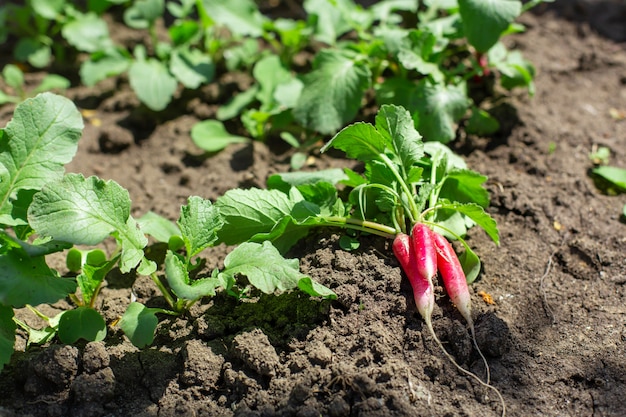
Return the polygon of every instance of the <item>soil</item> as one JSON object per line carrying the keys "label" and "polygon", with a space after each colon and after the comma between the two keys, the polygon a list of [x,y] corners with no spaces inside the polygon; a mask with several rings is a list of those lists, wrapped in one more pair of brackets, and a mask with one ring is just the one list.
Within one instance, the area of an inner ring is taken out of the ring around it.
{"label": "soil", "polygon": [[[541,7],[521,18],[528,31],[506,39],[509,45],[519,48],[537,68],[536,95],[530,99],[521,91],[510,96],[502,108],[503,130],[493,138],[461,137],[453,145],[473,169],[489,176],[490,210],[501,230],[501,245],[497,248],[480,230],[471,230],[469,240],[483,261],[483,273],[471,288],[478,344],[489,360],[493,385],[503,394],[509,416],[626,416],[626,223],[621,214],[626,195],[603,195],[590,176],[589,152],[601,145],[611,149],[611,164],[626,168],[626,44],[626,5],[619,1],[563,1]],[[353,253],[339,249],[338,235],[326,230],[310,236],[288,254],[301,259],[301,270],[336,291],[338,300],[321,302],[296,292],[242,303],[223,295],[196,305],[189,316],[162,320],[153,346],[139,351],[113,326],[106,341],[67,346],[56,343],[25,349],[23,335],[18,336],[18,349],[0,377],[0,416],[146,416],[364,416],[499,416],[502,410],[495,394],[456,370],[437,347],[415,309],[410,289],[384,238],[369,238]],[[136,217],[151,210],[174,220],[190,194],[214,200],[230,188],[262,186],[270,173],[288,170],[290,151],[270,141],[232,146],[214,155],[203,155],[192,143],[188,132],[195,122],[211,117],[239,80],[223,76],[190,100],[182,94],[176,102],[178,114],[165,114],[157,121],[141,108],[123,80],[112,80],[93,88],[76,87],[66,92],[84,112],[86,125],[77,156],[67,170],[116,180],[130,192]],[[461,318],[439,287],[434,328],[450,353],[465,368],[484,376],[484,368]],[[122,313],[132,294],[148,304],[159,305],[162,301],[148,279],[121,276],[110,280],[102,292],[100,309],[110,323]],[[306,169],[348,165],[343,159],[314,155]],[[228,248],[219,247],[207,256],[217,266]],[[11,116],[11,107],[0,108],[2,127]]]}

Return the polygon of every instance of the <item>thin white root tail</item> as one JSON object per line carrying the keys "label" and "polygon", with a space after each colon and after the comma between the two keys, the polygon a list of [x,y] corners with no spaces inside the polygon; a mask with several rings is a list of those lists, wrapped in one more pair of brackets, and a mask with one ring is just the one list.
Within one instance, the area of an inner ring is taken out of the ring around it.
{"label": "thin white root tail", "polygon": [[490,377],[489,368],[486,359],[478,347],[474,335],[473,326],[471,326],[472,336],[474,340],[475,347],[478,349],[479,353],[485,364],[487,369],[487,382],[483,381],[474,373],[461,367],[450,353],[448,353],[442,343],[436,335],[432,326],[432,322],[427,320],[427,325],[432,336],[441,350],[450,362],[462,373],[476,380],[481,385],[494,391],[499,399],[502,409],[501,417],[506,417],[506,404],[499,390],[494,386],[490,384]]}

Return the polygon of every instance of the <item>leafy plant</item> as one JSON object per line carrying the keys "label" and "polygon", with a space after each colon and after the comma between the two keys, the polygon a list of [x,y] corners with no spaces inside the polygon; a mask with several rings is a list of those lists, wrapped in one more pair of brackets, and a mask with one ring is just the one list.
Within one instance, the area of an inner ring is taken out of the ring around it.
{"label": "leafy plant", "polygon": [[[488,112],[501,94],[489,87],[496,79],[504,91],[524,87],[533,95],[534,67],[517,51],[509,51],[501,41],[502,36],[524,30],[515,21],[520,14],[538,2],[523,6],[519,0],[496,1],[466,0],[440,2],[428,1],[418,9],[416,2],[380,1],[367,10],[350,0],[333,1],[309,0],[302,4],[309,17],[307,21],[289,21],[290,36],[276,30],[276,24],[257,25],[247,35],[254,33],[271,43],[271,50],[254,65],[253,76],[256,82],[249,90],[243,91],[218,111],[218,119],[227,120],[239,115],[251,137],[262,140],[271,132],[283,132],[281,136],[293,146],[308,149],[306,145],[317,141],[316,134],[332,135],[355,118],[372,90],[377,105],[392,104],[404,106],[409,111],[419,132],[429,140],[447,142],[455,138],[458,125],[463,122],[468,133],[491,134],[499,130],[499,122]],[[294,57],[293,51],[306,46],[294,32],[298,30],[311,36],[317,43],[310,43],[316,52],[310,66],[303,71],[285,57]],[[277,37],[289,41],[295,37],[288,54],[274,44]],[[195,142],[206,150],[215,151],[218,145],[210,145],[210,138]],[[487,99],[475,99],[469,89],[484,88]],[[405,19],[407,15],[419,22],[415,27]],[[285,129],[291,134],[284,138]],[[220,147],[227,143],[219,140]]]}
{"label": "leafy plant", "polygon": [[[64,343],[73,343],[80,339],[101,340],[107,335],[107,324],[95,307],[98,294],[110,271],[116,267],[123,273],[135,273],[150,276],[169,304],[169,309],[149,308],[136,302],[130,303],[120,322],[120,327],[134,344],[141,347],[151,343],[158,323],[157,314],[179,315],[187,312],[190,306],[203,297],[214,295],[219,287],[238,297],[250,292],[251,286],[267,294],[299,288],[311,295],[332,298],[335,294],[299,271],[297,260],[283,258],[270,243],[246,243],[234,249],[224,260],[225,268],[203,276],[201,252],[216,243],[224,221],[217,207],[199,197],[190,197],[175,225],[151,212],[138,221],[131,216],[131,202],[128,191],[113,181],[64,172],[64,166],[75,154],[83,126],[80,114],[69,100],[45,92],[16,106],[14,117],[0,135],[0,367],[10,361],[17,327],[29,333],[29,343],[43,343],[56,336]],[[55,302],[66,297],[76,306],[53,317],[44,316],[35,306]],[[12,309],[26,307],[48,324],[42,329],[34,329],[15,317]],[[162,264],[150,258],[147,234],[167,244],[167,253]],[[48,266],[46,256],[66,250],[66,262],[69,274],[64,275]],[[118,248],[110,256],[96,246],[106,239],[114,239]]]}
{"label": "leafy plant", "polygon": [[[357,123],[344,128],[323,147],[322,151],[334,148],[344,151],[347,157],[365,163],[363,174],[348,169],[274,174],[267,181],[268,189],[236,189],[228,191],[214,203],[224,217],[225,224],[218,232],[219,243],[234,244],[247,241],[257,242],[270,241],[283,253],[315,227],[338,227],[392,238],[401,233],[406,233],[415,223],[425,223],[450,239],[458,239],[466,250],[460,259],[469,282],[475,280],[480,270],[480,260],[463,239],[469,227],[476,225],[482,227],[493,240],[498,244],[498,232],[495,222],[485,211],[489,203],[487,191],[482,187],[487,178],[468,169],[463,161],[442,144],[435,142],[424,143],[414,126],[411,114],[399,106],[383,105],[377,115],[375,124]],[[347,198],[341,198],[343,186],[350,190]]]}
{"label": "leafy plant", "polygon": [[2,79],[8,88],[7,92],[0,91],[0,104],[11,103],[17,103],[24,100],[28,97],[42,92],[56,90],[64,90],[70,86],[70,81],[64,77],[54,74],[47,74],[38,85],[30,91],[26,89],[23,71],[17,65],[7,64],[2,71]]}

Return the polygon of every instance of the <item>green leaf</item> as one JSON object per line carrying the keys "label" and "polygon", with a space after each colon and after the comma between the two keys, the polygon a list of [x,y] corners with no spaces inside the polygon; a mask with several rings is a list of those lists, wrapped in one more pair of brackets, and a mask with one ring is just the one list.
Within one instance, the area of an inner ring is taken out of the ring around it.
{"label": "green leaf", "polygon": [[370,84],[371,72],[365,62],[361,62],[338,50],[322,50],[317,55],[313,63],[313,70],[303,77],[304,86],[299,99],[293,111],[295,119],[305,127],[324,134],[332,134],[336,132],[347,123],[353,120],[361,106],[361,101],[367,88]]}
{"label": "green leaf", "polygon": [[18,249],[13,249],[0,255],[0,303],[18,308],[22,307],[26,304],[37,305],[47,303],[53,303],[65,297],[76,290],[76,283],[73,279],[65,278],[60,278],[56,272],[48,267],[43,256],[31,257]]}
{"label": "green leaf", "polygon": [[290,214],[296,202],[283,192],[276,190],[252,189],[231,189],[216,200],[215,205],[226,222],[218,233],[221,242],[231,245],[245,242],[258,233],[266,233],[272,230],[277,223]]}
{"label": "green leaf", "polygon": [[[232,251],[224,260],[224,269],[218,276],[226,282],[234,280],[236,275],[244,275],[254,287],[267,294],[272,294],[277,291],[282,292],[297,288],[303,278],[311,278],[299,272],[299,264],[297,259],[285,259],[275,247],[269,242],[257,243],[245,242]],[[302,286],[306,288],[313,289],[310,282],[303,282]],[[323,287],[317,287],[321,293]]]}
{"label": "green leaf", "polygon": [[2,76],[7,85],[13,88],[18,90],[18,91],[22,89],[24,85],[24,75],[22,71],[18,66],[11,64],[6,64],[2,71]]}
{"label": "green leaf", "polygon": [[9,363],[14,350],[16,326],[16,324],[13,320],[14,313],[11,307],[0,304],[0,371],[7,364]]}
{"label": "green leaf", "polygon": [[79,287],[81,291],[82,298],[85,304],[92,305],[94,297],[98,289],[109,271],[114,267],[118,260],[116,256],[115,258],[108,262],[98,265],[91,265],[87,263],[82,265],[82,271],[76,278]]}
{"label": "green leaf", "polygon": [[303,6],[309,17],[314,23],[314,35],[316,39],[330,45],[334,45],[339,37],[343,34],[353,29],[357,21],[362,21],[370,18],[368,13],[364,12],[361,8],[356,6],[352,0],[305,0]]}
{"label": "green leaf", "polygon": [[[172,41],[175,46],[179,46],[190,43],[195,39],[197,39],[200,35],[200,26],[198,22],[191,20],[182,21],[176,22],[168,28],[168,32]],[[168,2],[167,6],[173,5],[173,3]]]}
{"label": "green leaf", "polygon": [[471,203],[464,204],[455,202],[448,202],[444,200],[440,200],[437,206],[438,208],[455,211],[466,216],[483,229],[496,244],[499,244],[499,232],[495,220],[479,205]]}
{"label": "green leaf", "polygon": [[132,88],[143,103],[152,110],[159,111],[165,109],[172,99],[177,87],[177,80],[169,72],[164,64],[154,59],[149,59],[145,61],[137,61],[132,63],[129,70],[129,80]]}
{"label": "green leaf", "polygon": [[20,38],[15,47],[14,51],[14,55],[17,60],[22,62],[26,61],[35,68],[44,68],[50,64],[52,57],[51,47],[36,39],[30,38]]}
{"label": "green leaf", "polygon": [[592,172],[610,182],[625,191],[626,191],[626,169],[616,167],[612,166],[599,166],[601,167],[594,168]]}
{"label": "green leaf", "polygon": [[35,195],[28,213],[29,223],[39,234],[75,244],[95,245],[111,234],[122,245],[121,272],[128,272],[138,264],[143,257],[143,249],[147,243],[147,239],[137,226],[136,222],[130,215],[130,207],[131,203],[128,191],[112,180],[104,181],[93,176],[86,179],[80,174],[67,174],[62,180],[50,184]]}
{"label": "green leaf", "polygon": [[473,283],[478,276],[480,272],[481,268],[481,262],[479,258],[473,250],[469,246],[465,244],[465,250],[458,258],[461,265],[465,274],[467,283],[469,284]]}
{"label": "green leaf", "polygon": [[132,302],[129,306],[119,322],[120,327],[129,339],[133,345],[140,349],[152,343],[154,339],[154,335],[158,322],[156,315],[161,310],[154,308],[148,308],[142,304],[137,302]]}
{"label": "green leaf", "polygon": [[315,281],[311,278],[306,275],[298,280],[298,288],[303,292],[312,296],[321,297],[328,299],[333,300],[337,299],[337,295],[330,289],[319,283]]}
{"label": "green leaf", "polygon": [[180,228],[185,245],[188,260],[216,242],[218,238],[217,232],[223,225],[223,221],[217,208],[209,201],[196,196],[192,196],[188,198],[188,204],[181,207],[180,219],[177,222]]}
{"label": "green leaf", "polygon": [[453,170],[448,174],[439,194],[440,198],[444,198],[459,203],[474,203],[486,208],[489,204],[489,195],[483,184],[487,181],[487,177],[470,170],[464,169],[462,170]]}
{"label": "green leaf", "polygon": [[39,93],[52,90],[64,90],[70,87],[71,83],[68,79],[59,75],[53,74],[47,74],[43,79],[39,85],[32,91],[35,93]]}
{"label": "green leaf", "polygon": [[458,0],[459,6],[459,10],[462,20],[464,33],[467,38],[469,43],[479,52],[487,52],[499,39],[501,35],[520,14],[522,5],[520,1],[516,0]]}
{"label": "green leaf", "polygon": [[183,261],[174,253],[168,250],[165,259],[165,276],[170,287],[176,296],[185,300],[193,301],[206,296],[211,296],[215,295],[215,288],[221,284],[220,280],[214,277],[210,277],[198,279],[191,281],[186,267]]}
{"label": "green leaf", "polygon": [[386,140],[390,149],[394,150],[395,154],[401,161],[405,172],[408,173],[413,165],[417,163],[424,155],[424,151],[421,136],[415,128],[413,120],[409,112],[402,107],[390,105],[382,105],[376,116],[376,128]]}
{"label": "green leaf", "polygon": [[134,29],[146,29],[154,23],[157,19],[163,15],[164,9],[164,0],[135,0],[131,6],[124,11],[124,20],[125,24]]}
{"label": "green leaf", "polygon": [[79,71],[82,83],[88,86],[92,86],[108,77],[121,74],[129,69],[130,65],[130,60],[122,54],[115,50],[108,51],[106,55],[94,54],[87,60],[82,63]]}
{"label": "green leaf", "polygon": [[466,124],[465,129],[467,133],[479,135],[490,135],[496,132],[500,129],[500,124],[497,119],[492,116],[487,112],[477,107],[472,107],[472,113]]}
{"label": "green leaf", "polygon": [[385,150],[385,138],[375,127],[368,123],[358,122],[343,129],[339,132],[327,143],[321,149],[322,153],[332,147],[344,151],[347,157],[366,162],[374,159],[378,159]]}
{"label": "green leaf", "polygon": [[204,8],[204,12],[217,24],[226,26],[234,35],[260,37],[263,33],[263,28],[266,18],[262,15],[253,1],[249,0],[230,0],[226,1],[220,0],[202,0],[201,4]]}
{"label": "green leaf", "polygon": [[46,19],[51,20],[56,20],[58,15],[61,13],[66,3],[66,0],[30,0],[30,4],[34,12],[38,15]]}
{"label": "green leaf", "polygon": [[227,132],[222,122],[215,120],[206,120],[193,125],[191,132],[191,137],[194,143],[200,148],[207,152],[218,152],[231,144],[240,143],[245,143],[251,140],[242,136],[233,135]]}
{"label": "green leaf", "polygon": [[[27,193],[19,194],[20,190],[38,190],[45,184],[61,177],[64,171],[64,164],[70,162],[77,150],[77,143],[81,135],[83,126],[82,117],[72,102],[65,98],[48,93],[43,93],[18,105],[11,120],[5,129],[0,130],[0,223],[7,225],[25,224],[25,216],[17,218],[13,214],[15,206],[27,207],[32,194]],[[19,195],[26,199],[21,201]]]}
{"label": "green leaf", "polygon": [[260,88],[256,98],[268,108],[274,107],[274,94],[278,86],[289,82],[294,78],[291,74],[282,64],[278,55],[270,55],[258,61],[254,67],[253,72],[254,77],[259,84]]}
{"label": "green leaf", "polygon": [[225,104],[219,107],[216,116],[218,120],[226,120],[236,117],[245,108],[255,100],[259,90],[259,85],[255,84],[245,91],[238,94]]}
{"label": "green leaf", "polygon": [[335,184],[348,179],[347,175],[339,168],[333,168],[329,169],[309,172],[301,171],[285,173],[279,173],[271,175],[266,182],[269,189],[277,189],[285,193],[287,193],[292,186],[297,186],[305,184],[315,184],[321,182],[327,182],[331,184]]}
{"label": "green leaf", "polygon": [[81,339],[89,341],[102,341],[106,337],[107,331],[106,323],[103,318],[95,309],[88,307],[79,307],[73,310],[69,310],[63,313],[59,321],[58,332],[59,339],[66,344],[72,344]]}
{"label": "green leaf", "polygon": [[171,73],[187,88],[194,89],[198,88],[200,85],[208,83],[213,79],[215,72],[215,65],[210,56],[196,49],[178,49],[173,51],[171,55],[169,68]]}
{"label": "green leaf", "polygon": [[173,222],[155,213],[150,211],[137,220],[141,230],[145,233],[153,237],[159,242],[168,243],[173,236],[180,236],[181,234],[180,230],[177,225]]}
{"label": "green leaf", "polygon": [[106,49],[114,45],[109,35],[108,27],[106,21],[92,12],[85,14],[81,14],[75,19],[63,25],[62,34],[66,41],[80,51],[87,52],[94,52]]}
{"label": "green leaf", "polygon": [[433,141],[438,141],[446,143],[455,138],[456,134],[456,123],[462,118],[469,106],[470,102],[467,96],[466,89],[464,84],[446,86],[442,84],[432,84],[425,80],[418,85],[417,94],[416,108],[419,118],[418,130],[423,135],[426,140]]}

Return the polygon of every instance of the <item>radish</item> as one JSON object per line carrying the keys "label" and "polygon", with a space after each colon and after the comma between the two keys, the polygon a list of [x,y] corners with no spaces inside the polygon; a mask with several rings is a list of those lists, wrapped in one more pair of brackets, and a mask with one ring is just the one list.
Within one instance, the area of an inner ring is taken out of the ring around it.
{"label": "radish", "polygon": [[[408,235],[401,233],[395,237],[392,247],[394,254],[400,263],[413,289],[414,299],[418,310],[420,314],[433,334],[431,320],[434,304],[434,288],[431,280],[421,273],[418,265],[411,239]],[[436,262],[433,267],[436,268]]]}
{"label": "radish", "polygon": [[[432,278],[436,275],[439,262],[438,251],[435,244],[437,235],[425,225],[417,222],[413,229],[411,237],[403,233],[397,234],[393,242],[392,249],[412,287],[414,298],[418,311],[424,320],[431,335],[444,354],[460,371],[477,380],[480,384],[495,390],[502,404],[502,417],[506,415],[505,403],[498,389],[486,383],[473,373],[462,368],[446,350],[434,331],[432,324],[432,316],[435,299]],[[441,265],[447,269],[448,265]]]}

